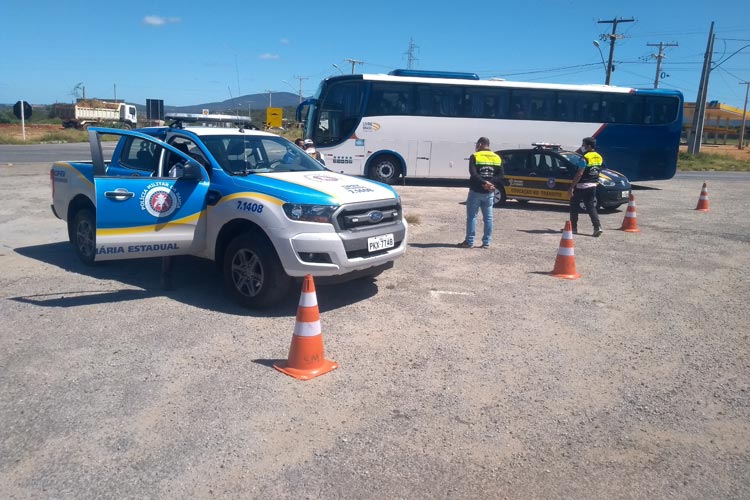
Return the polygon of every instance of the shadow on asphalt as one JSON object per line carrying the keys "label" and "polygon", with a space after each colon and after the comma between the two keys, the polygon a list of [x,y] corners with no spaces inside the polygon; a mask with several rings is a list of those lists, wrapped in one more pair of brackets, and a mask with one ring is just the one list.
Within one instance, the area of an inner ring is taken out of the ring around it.
{"label": "shadow on asphalt", "polygon": [[407,246],[417,248],[457,248],[457,243],[409,243]]}
{"label": "shadow on asphalt", "polygon": [[561,234],[562,232],[562,228],[558,230],[547,228],[549,229],[541,229],[529,230],[517,229],[518,232],[523,232],[529,234]]}
{"label": "shadow on asphalt", "polygon": [[[14,301],[46,307],[73,307],[97,304],[107,304],[163,296],[196,307],[239,316],[270,317],[295,316],[301,289],[301,278],[293,283],[287,298],[272,308],[260,310],[246,309],[235,303],[225,290],[221,277],[213,262],[189,256],[177,256],[173,263],[172,287],[167,291],[161,287],[161,258],[154,258],[99,262],[93,266],[87,266],[80,262],[68,241],[14,249],[18,254],[57,267],[66,271],[103,280],[115,281],[138,289],[82,290],[62,290],[56,294],[28,295],[8,298]],[[338,309],[370,298],[378,294],[376,279],[365,278],[336,285],[316,285],[316,294],[321,312]]]}

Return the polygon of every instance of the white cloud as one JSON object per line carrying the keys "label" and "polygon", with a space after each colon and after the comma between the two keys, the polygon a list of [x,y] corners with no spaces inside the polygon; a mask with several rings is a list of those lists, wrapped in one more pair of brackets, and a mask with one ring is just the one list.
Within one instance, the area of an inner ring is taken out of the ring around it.
{"label": "white cloud", "polygon": [[289,45],[290,43],[289,39],[283,38],[280,41],[281,44],[285,45]]}
{"label": "white cloud", "polygon": [[281,57],[277,54],[264,53],[259,56],[260,59],[269,60],[273,60],[278,59]]}
{"label": "white cloud", "polygon": [[144,23],[153,26],[161,26],[170,23],[177,23],[181,22],[181,18],[177,17],[165,17],[153,15],[148,15],[144,17]]}

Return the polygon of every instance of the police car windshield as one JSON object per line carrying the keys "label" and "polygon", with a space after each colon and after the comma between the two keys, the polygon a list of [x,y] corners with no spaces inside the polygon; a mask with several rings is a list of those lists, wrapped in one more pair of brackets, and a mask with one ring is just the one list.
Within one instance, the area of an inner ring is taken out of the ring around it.
{"label": "police car windshield", "polygon": [[281,137],[237,135],[207,135],[202,138],[207,148],[221,168],[226,172],[232,175],[248,175],[256,173],[295,172],[302,171],[316,171],[327,170],[321,164],[289,141]]}
{"label": "police car windshield", "polygon": [[585,168],[587,164],[585,159],[581,156],[576,153],[572,152],[561,152],[560,154],[566,159],[578,168]]}

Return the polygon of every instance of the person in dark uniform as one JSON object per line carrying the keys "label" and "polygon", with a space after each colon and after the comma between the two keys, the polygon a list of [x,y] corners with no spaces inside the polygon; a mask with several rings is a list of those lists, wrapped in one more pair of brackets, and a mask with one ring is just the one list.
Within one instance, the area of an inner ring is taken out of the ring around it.
{"label": "person in dark uniform", "polygon": [[583,201],[594,228],[593,236],[598,237],[603,233],[597,210],[596,188],[598,184],[599,174],[603,164],[603,157],[595,151],[596,141],[593,137],[587,137],[582,140],[582,145],[579,150],[587,164],[578,168],[575,174],[568,192],[570,199],[570,220],[574,234],[579,233],[577,229],[579,204]]}
{"label": "person in dark uniform", "polygon": [[503,180],[503,175],[500,157],[490,150],[490,140],[485,137],[480,137],[475,144],[475,153],[469,157],[469,191],[466,203],[467,218],[466,223],[466,235],[465,240],[457,245],[461,248],[473,248],[476,230],[477,213],[481,209],[483,216],[484,229],[481,248],[486,249],[490,247],[493,225],[493,209],[495,185]]}

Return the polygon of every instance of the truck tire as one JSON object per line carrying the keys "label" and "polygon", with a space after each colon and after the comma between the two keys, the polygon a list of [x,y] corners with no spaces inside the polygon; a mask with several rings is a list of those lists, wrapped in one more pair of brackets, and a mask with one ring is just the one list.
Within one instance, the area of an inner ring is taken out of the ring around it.
{"label": "truck tire", "polygon": [[83,264],[91,266],[95,264],[96,246],[96,224],[94,212],[89,209],[81,209],[74,215],[69,233],[70,241],[74,248],[76,254]]}
{"label": "truck tire", "polygon": [[291,283],[291,279],[284,270],[272,245],[264,238],[246,233],[235,237],[227,247],[223,262],[223,277],[226,288],[238,303],[247,308],[263,308],[268,307],[279,301],[287,293]]}

